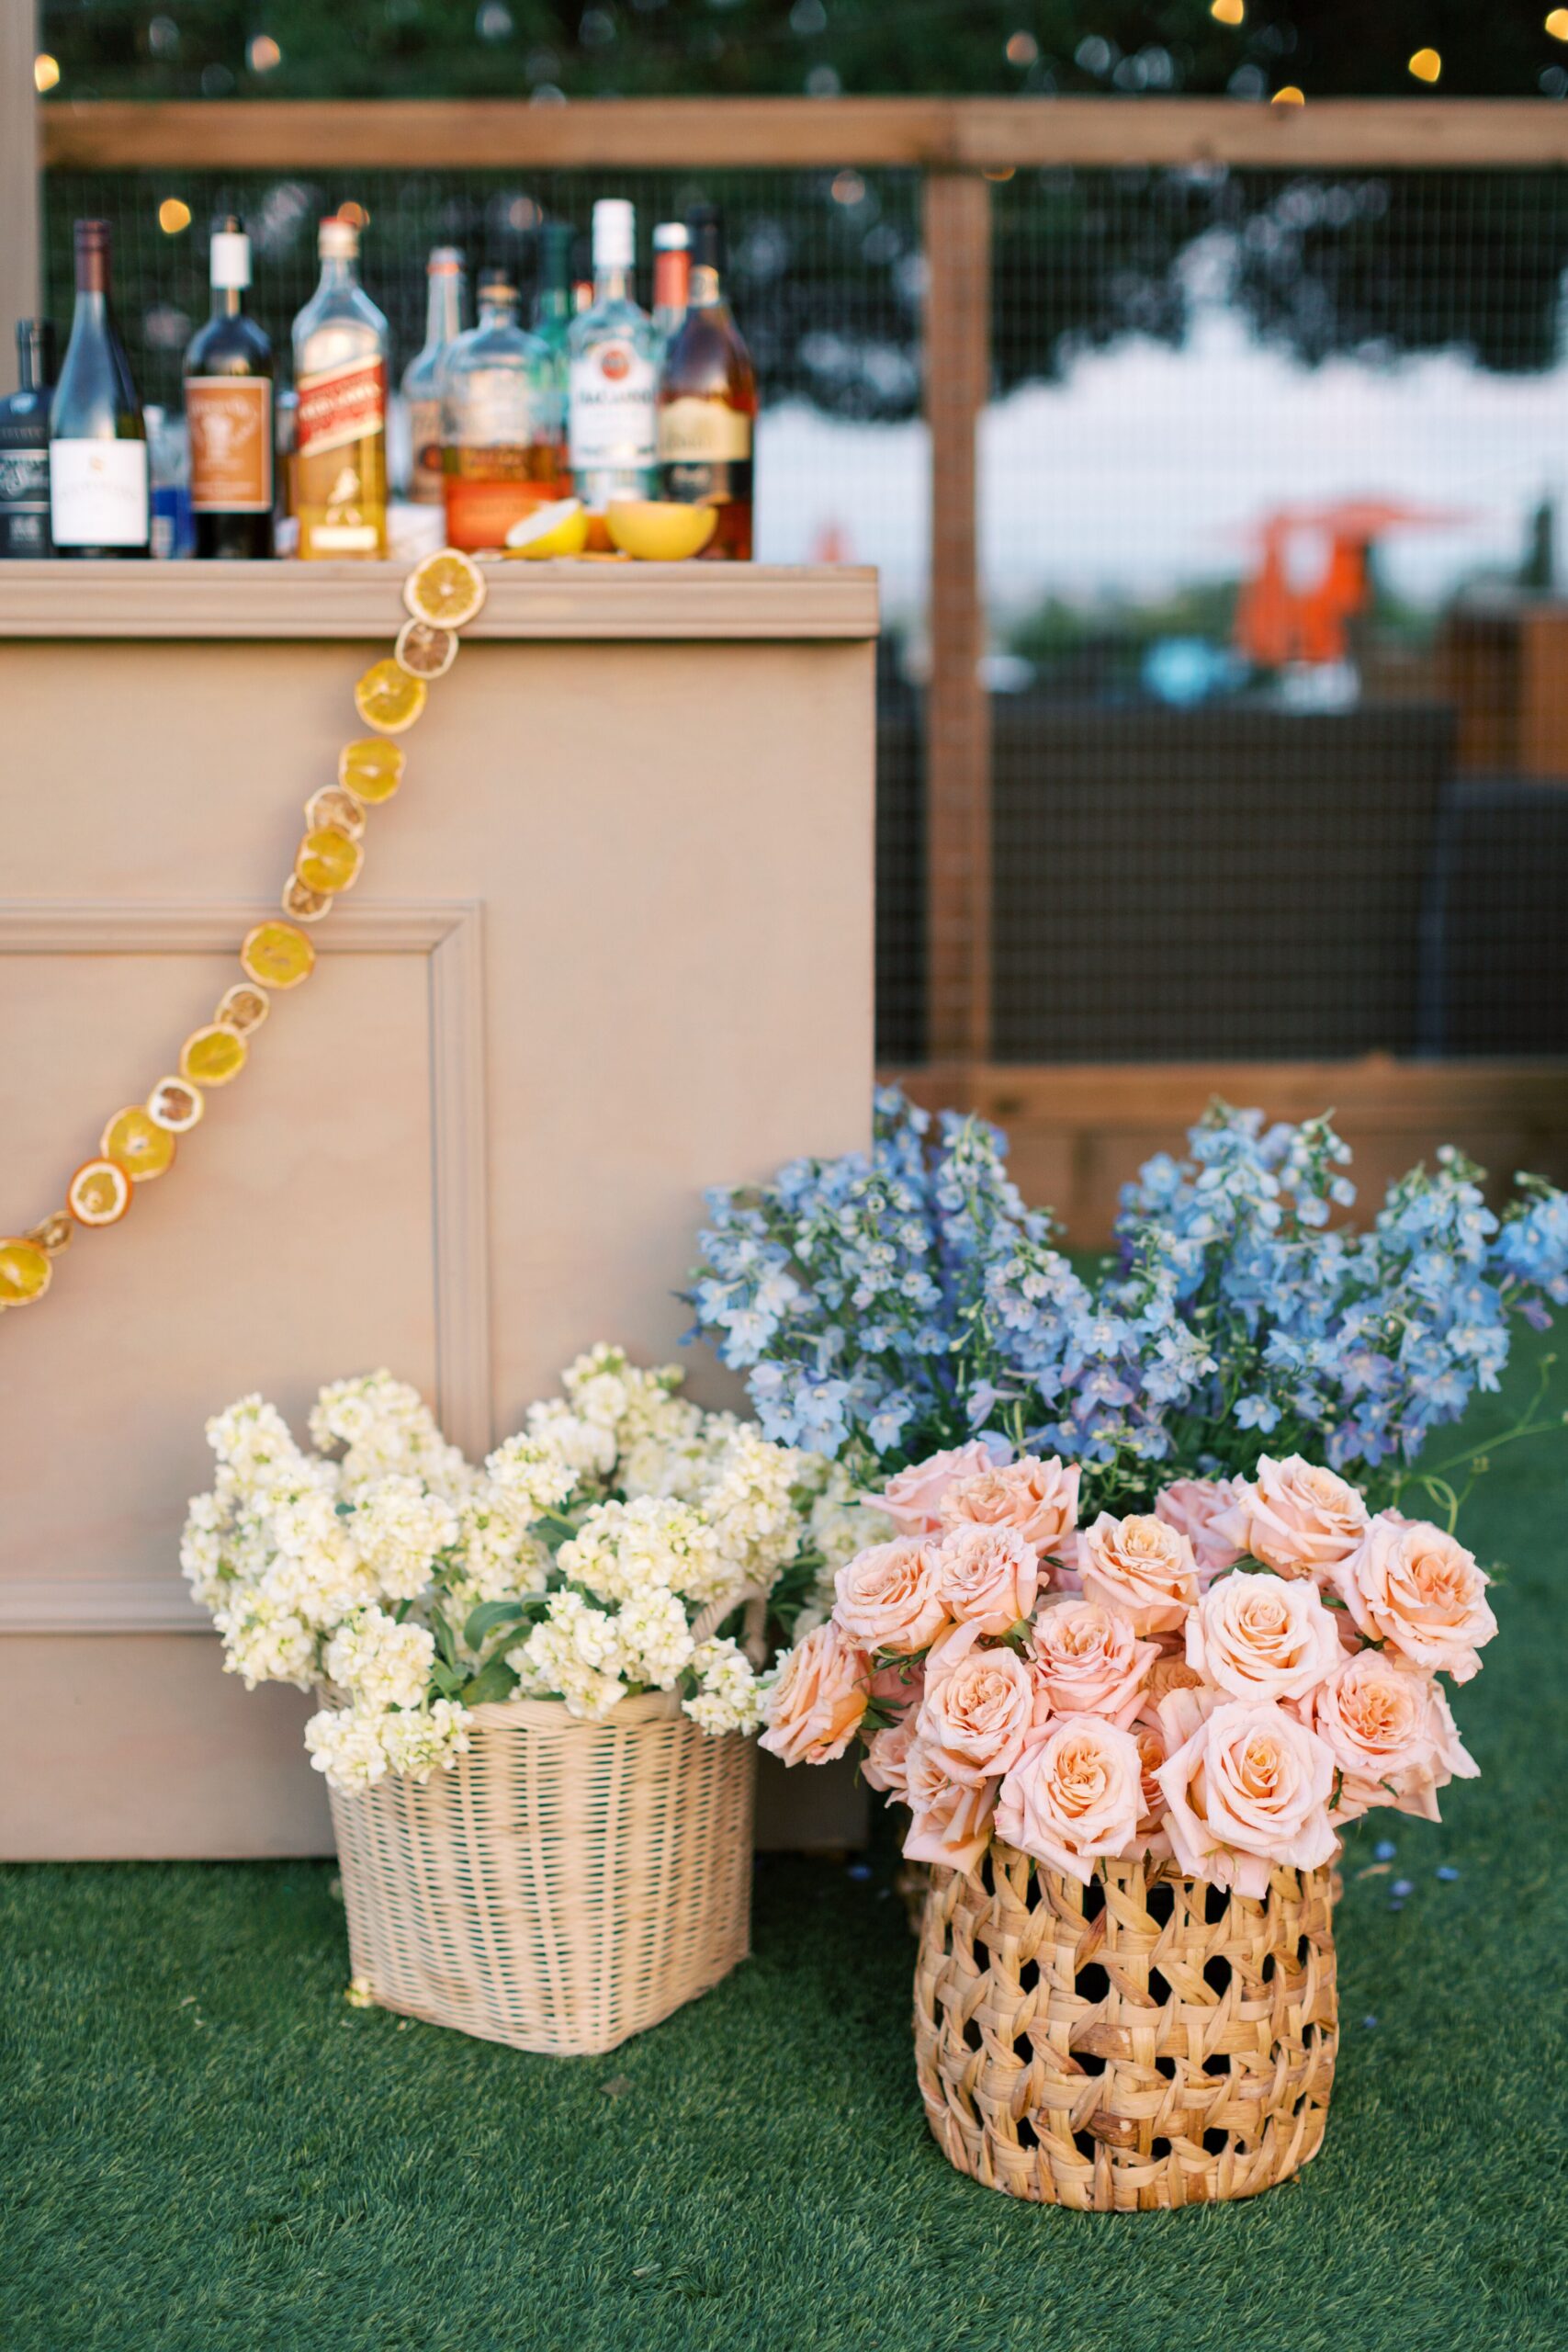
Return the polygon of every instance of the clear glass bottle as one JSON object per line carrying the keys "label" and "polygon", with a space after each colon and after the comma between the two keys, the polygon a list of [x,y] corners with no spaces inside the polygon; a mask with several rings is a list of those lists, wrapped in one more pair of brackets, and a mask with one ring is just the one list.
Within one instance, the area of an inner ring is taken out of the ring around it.
{"label": "clear glass bottle", "polygon": [[652,317],[661,350],[666,347],[684,319],[688,302],[690,266],[690,238],[687,227],[682,222],[660,222],[653,232],[654,270]]}
{"label": "clear glass bottle", "polygon": [[755,370],[723,293],[720,276],[722,238],[718,216],[711,207],[700,207],[690,215],[692,266],[687,314],[664,355],[659,390],[658,429],[661,495],[670,501],[715,506],[719,517],[705,559],[750,560],[752,551],[754,424],[758,407]]}
{"label": "clear glass bottle", "polygon": [[449,348],[463,332],[464,256],[457,247],[443,246],[433,249],[427,262],[427,314],[424,344],[404,370],[400,389],[407,411],[412,458],[408,494],[415,503],[438,504],[443,499],[441,375]]}
{"label": "clear glass bottle", "polygon": [[209,245],[210,317],[190,341],[184,361],[184,398],[189,452],[189,500],[193,519],[195,554],[202,560],[265,560],[273,554],[274,450],[273,357],[269,338],[243,309],[243,296],[251,282],[251,245],[241,217],[230,212],[214,220]]}
{"label": "clear glass bottle", "polygon": [[612,498],[646,499],[656,495],[657,451],[655,411],[659,345],[651,321],[634,300],[635,217],[633,205],[620,198],[597,201],[592,214],[593,300],[587,311],[574,318],[568,334],[570,455],[576,493],[592,514],[601,514]]}
{"label": "clear glass bottle", "polygon": [[54,354],[53,328],[50,320],[40,318],[19,321],[17,329],[18,390],[0,399],[0,560],[42,559],[51,552],[49,521],[49,415],[52,387]]}
{"label": "clear glass bottle", "polygon": [[576,232],[569,222],[553,221],[545,223],[539,232],[539,274],[534,311],[533,331],[549,350],[561,379],[564,414],[568,333],[574,311],[571,266]]}
{"label": "clear glass bottle", "polygon": [[183,420],[171,417],[162,406],[148,403],[144,409],[151,484],[151,552],[155,560],[185,560],[194,551],[188,444]]}
{"label": "clear glass bottle", "polygon": [[75,558],[146,558],[150,552],[151,515],[148,452],[143,415],[110,300],[110,226],[105,220],[86,220],[74,223],[76,300],[71,335],[50,410],[50,523],[55,554]]}
{"label": "clear glass bottle", "polygon": [[448,544],[468,551],[502,547],[509,528],[543,503],[566,493],[560,388],[557,368],[546,343],[517,324],[517,291],[506,279],[489,274],[480,282],[479,323],[452,344],[442,374],[443,462]]}
{"label": "clear glass bottle", "polygon": [[321,221],[318,237],[322,275],[315,293],[295,319],[292,336],[297,401],[294,482],[299,555],[305,559],[384,558],[387,547],[386,416],[389,341],[387,320],[357,282],[358,232],[351,221],[334,217]]}

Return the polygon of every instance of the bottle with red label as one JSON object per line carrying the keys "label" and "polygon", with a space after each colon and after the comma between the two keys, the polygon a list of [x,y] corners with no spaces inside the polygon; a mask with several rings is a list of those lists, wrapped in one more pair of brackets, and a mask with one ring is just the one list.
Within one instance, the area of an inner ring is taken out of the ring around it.
{"label": "bottle with red label", "polygon": [[453,548],[472,551],[503,547],[508,531],[543,502],[567,493],[559,373],[547,343],[517,325],[517,290],[503,275],[491,271],[480,279],[479,323],[451,344],[442,373],[442,447],[447,540]]}
{"label": "bottle with red label", "polygon": [[190,499],[197,559],[257,560],[273,555],[274,453],[273,362],[269,338],[243,310],[243,294],[251,283],[251,247],[241,220],[231,213],[215,220],[209,253],[213,311],[188,347],[184,364],[184,393],[189,450]]}
{"label": "bottle with red label", "polygon": [[297,402],[293,477],[300,558],[319,560],[384,558],[387,548],[386,418],[389,345],[388,321],[357,283],[358,231],[348,219],[332,218],[321,221],[318,241],[322,271],[317,290],[293,322],[293,351]]}

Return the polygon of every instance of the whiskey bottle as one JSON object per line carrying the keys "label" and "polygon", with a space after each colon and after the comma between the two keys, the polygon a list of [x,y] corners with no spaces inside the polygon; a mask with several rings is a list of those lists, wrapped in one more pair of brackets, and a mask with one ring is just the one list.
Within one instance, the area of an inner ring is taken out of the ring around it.
{"label": "whiskey bottle", "polygon": [[570,457],[576,493],[592,514],[601,514],[612,498],[645,499],[655,495],[657,453],[655,419],[657,341],[651,321],[634,300],[635,217],[633,205],[620,198],[596,201],[592,214],[593,299],[589,308],[574,318],[569,331]]}
{"label": "whiskey bottle", "polygon": [[712,207],[696,208],[690,218],[691,269],[687,313],[665,352],[659,388],[658,437],[661,494],[667,500],[717,507],[718,519],[705,559],[750,560],[752,554],[753,440],[757,401],[755,370],[721,288],[721,225]]}
{"label": "whiskey bottle", "polygon": [[74,224],[76,300],[72,332],[50,412],[50,521],[55,553],[73,558],[147,558],[150,550],[150,479],[144,420],[110,301],[110,230],[107,221],[91,219]]}
{"label": "whiskey bottle", "polygon": [[358,232],[349,220],[329,218],[320,225],[321,279],[317,290],[295,320],[292,335],[297,407],[293,479],[300,558],[383,558],[387,545],[386,413],[389,341],[387,321],[357,282]]}
{"label": "whiskey bottle", "polygon": [[49,521],[49,416],[53,369],[53,329],[49,320],[32,319],[17,323],[18,390],[0,400],[0,560],[39,558],[51,553]]}
{"label": "whiskey bottle", "polygon": [[424,345],[404,371],[401,390],[407,411],[412,454],[409,495],[418,504],[439,504],[443,499],[441,375],[448,352],[463,330],[464,265],[461,251],[449,245],[432,250],[427,264],[427,321]]}
{"label": "whiskey bottle", "polygon": [[251,282],[251,244],[239,216],[226,213],[214,221],[209,245],[210,317],[187,346],[184,365],[184,395],[189,450],[189,492],[197,560],[262,560],[273,555],[274,464],[273,357],[270,341],[257,322],[243,313],[243,298]]}
{"label": "whiskey bottle", "polygon": [[479,323],[453,343],[443,371],[442,436],[447,540],[452,547],[469,551],[502,547],[509,528],[542,503],[566,494],[560,388],[557,367],[545,342],[517,325],[517,291],[504,277],[488,273],[480,285]]}
{"label": "whiskey bottle", "polygon": [[665,348],[684,319],[689,298],[690,239],[685,223],[661,222],[655,227],[653,237],[654,266],[652,318],[661,350]]}

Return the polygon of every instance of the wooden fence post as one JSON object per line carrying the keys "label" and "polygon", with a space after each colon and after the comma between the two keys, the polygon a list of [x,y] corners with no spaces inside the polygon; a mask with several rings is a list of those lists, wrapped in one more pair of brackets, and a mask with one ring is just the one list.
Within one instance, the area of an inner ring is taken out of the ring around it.
{"label": "wooden fence post", "polygon": [[930,675],[926,704],[927,1057],[940,1061],[986,1061],[989,1056],[991,853],[989,714],[978,667],[985,645],[977,543],[977,426],[989,390],[990,201],[988,186],[979,173],[932,171],[924,182],[923,223],[927,277],[924,319],[925,410],[931,439]]}
{"label": "wooden fence post", "polygon": [[12,331],[15,321],[38,314],[39,307],[39,141],[34,82],[37,28],[35,0],[0,0],[0,334],[4,334],[5,355],[0,360],[0,387],[15,383]]}

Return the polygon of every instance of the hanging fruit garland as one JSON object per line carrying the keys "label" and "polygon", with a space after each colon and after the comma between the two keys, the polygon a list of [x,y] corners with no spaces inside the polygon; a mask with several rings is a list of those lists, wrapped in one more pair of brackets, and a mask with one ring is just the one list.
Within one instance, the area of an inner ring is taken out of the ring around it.
{"label": "hanging fruit garland", "polygon": [[486,592],[482,571],[467,555],[448,548],[420,562],[403,583],[406,619],[391,657],[377,661],[355,685],[355,709],[373,735],[346,743],[339,757],[337,782],[316,791],[305,805],[306,829],[281,898],[282,916],[254,924],[238,949],[243,978],[225,990],[209,1022],[192,1031],[180,1049],[176,1073],[160,1078],[144,1102],[116,1112],[104,1127],[96,1154],[79,1165],[67,1185],[65,1203],[24,1234],[0,1238],[0,1312],[34,1304],[49,1291],[57,1257],[69,1246],[76,1228],[117,1225],[130,1210],[138,1186],[165,1174],[175,1162],[178,1138],[202,1120],[208,1093],[234,1080],[247,1062],[250,1039],[269,1014],[272,995],[295,988],[310,977],[316,950],[304,926],[319,922],[359,876],[367,810],[394,796],[403,776],[404,752],[390,738],[406,732],[424,710],[428,681],[446,674],[457,655],[459,632],[482,608]]}

